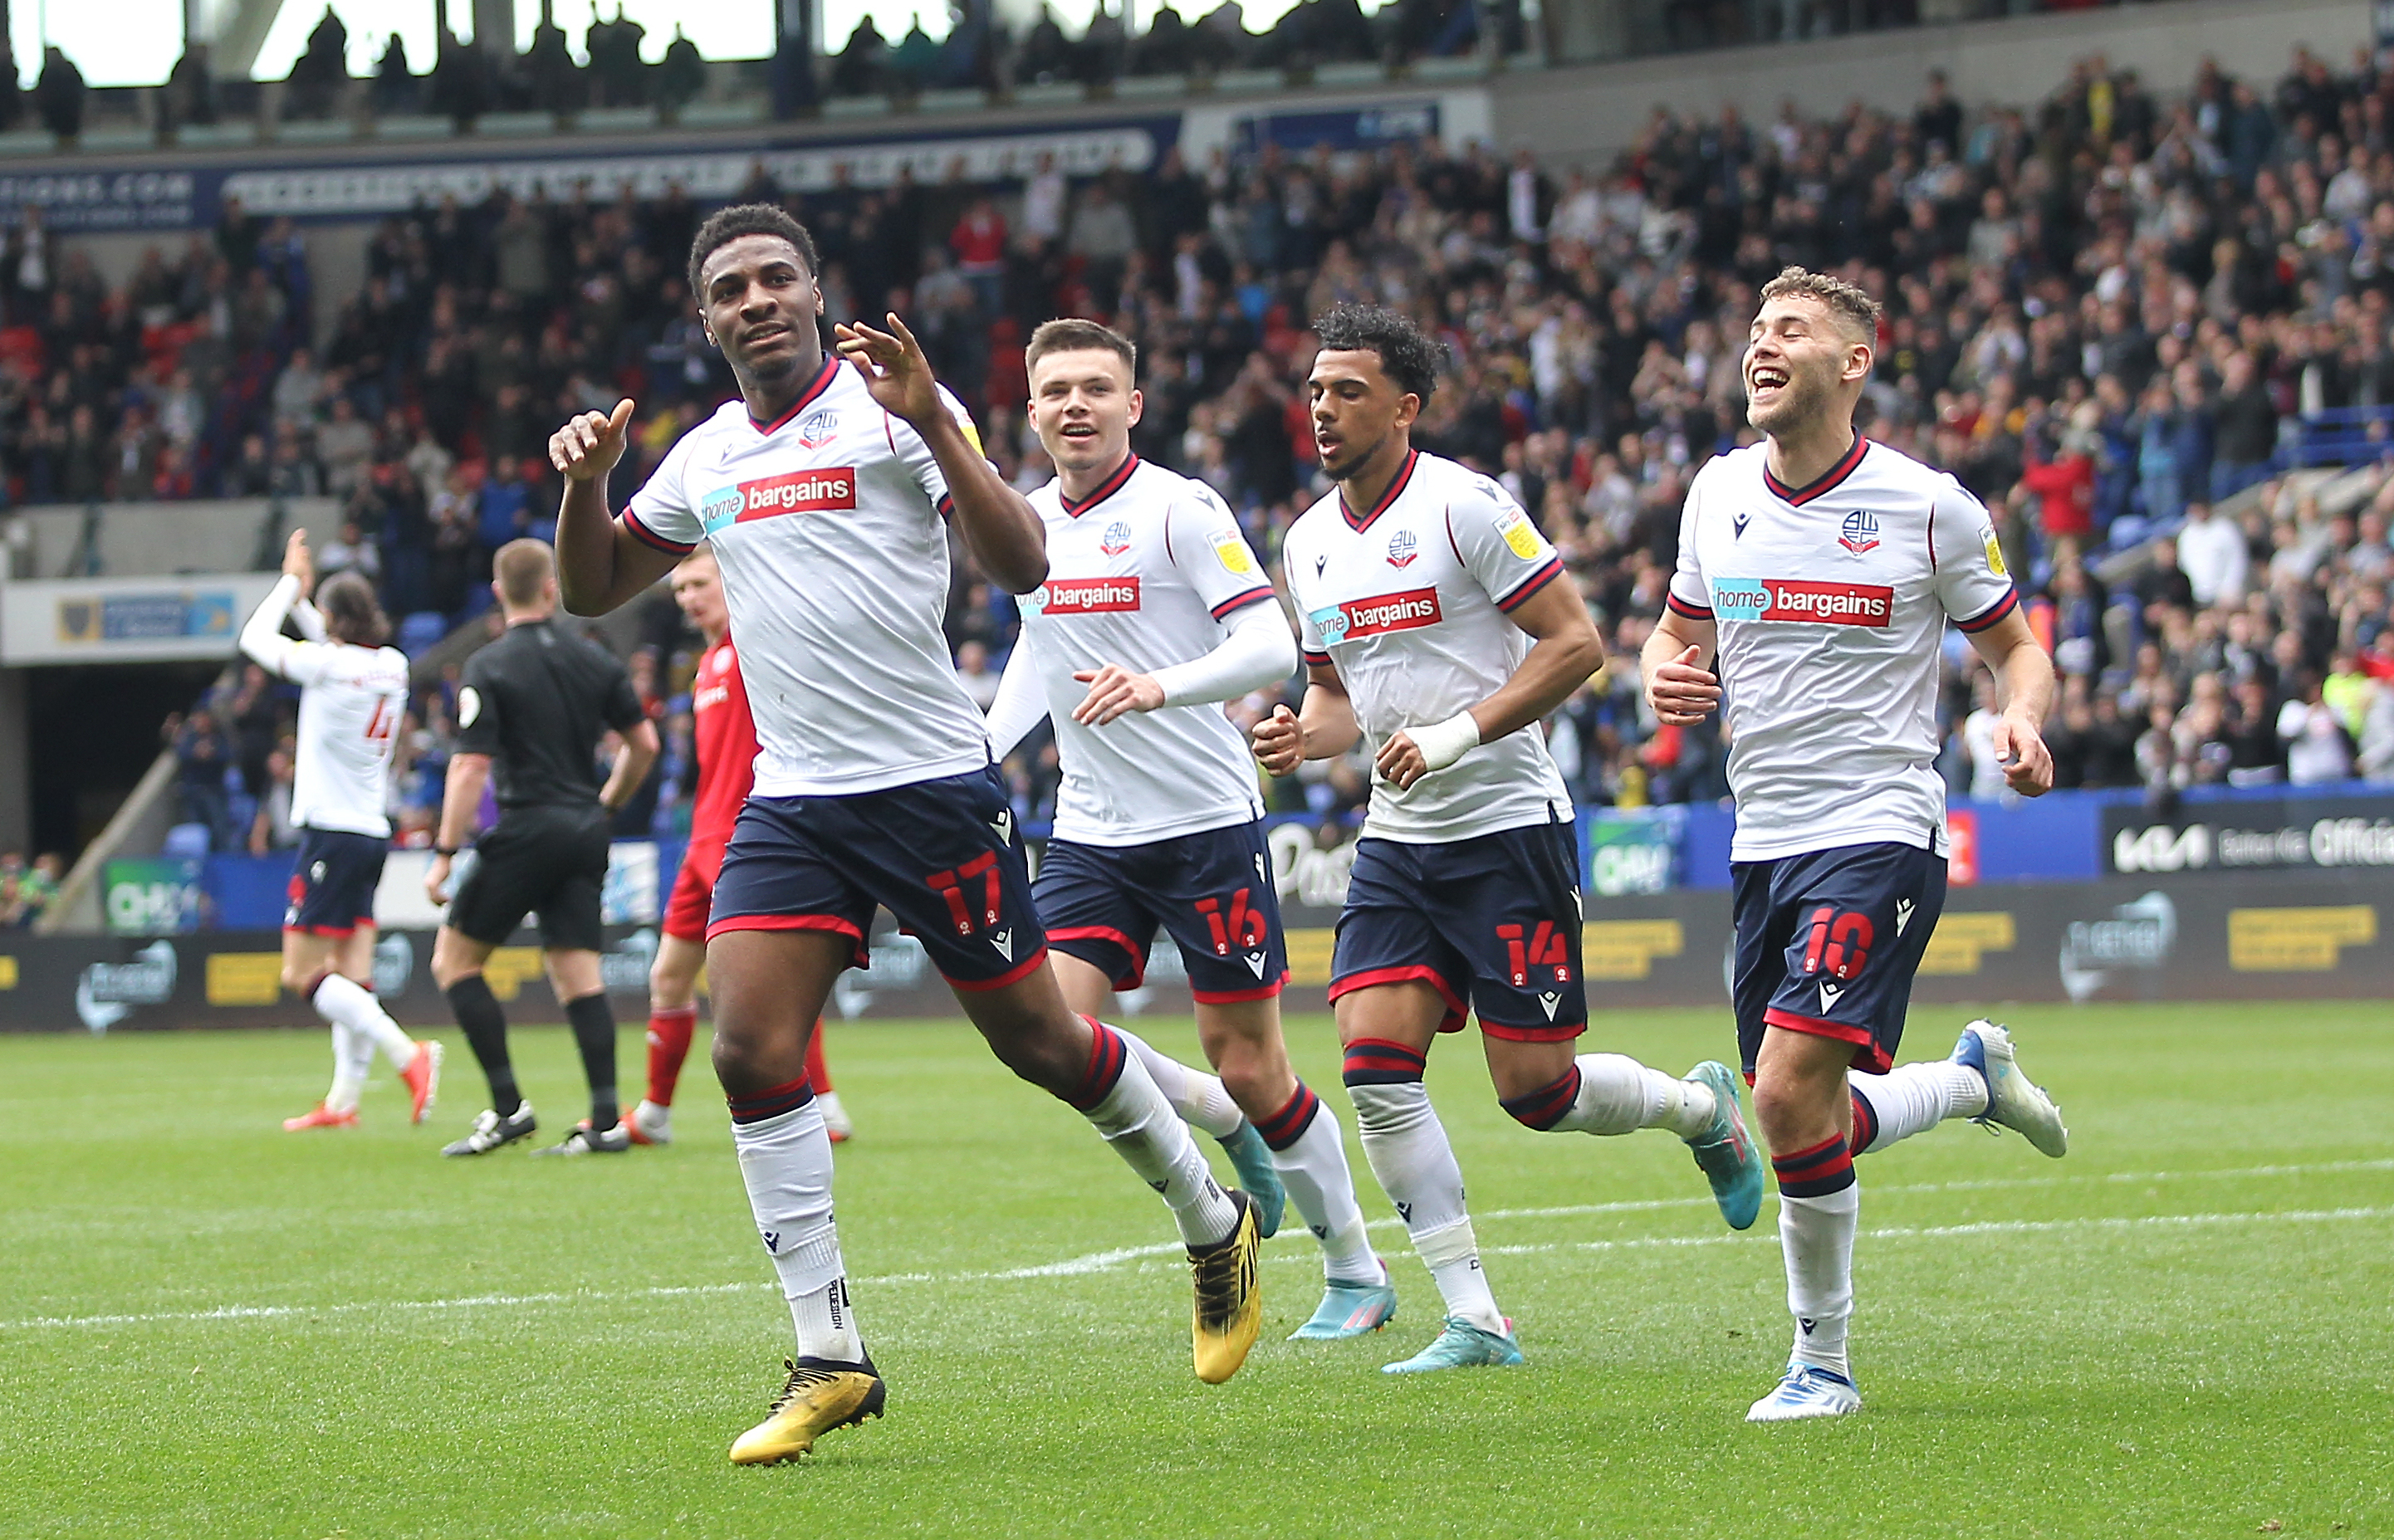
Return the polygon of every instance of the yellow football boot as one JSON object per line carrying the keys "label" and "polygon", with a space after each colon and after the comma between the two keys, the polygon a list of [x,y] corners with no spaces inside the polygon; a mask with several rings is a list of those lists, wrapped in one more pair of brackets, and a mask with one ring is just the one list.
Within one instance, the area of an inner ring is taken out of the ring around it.
{"label": "yellow football boot", "polygon": [[1260,1291],[1257,1267],[1260,1238],[1255,1206],[1246,1193],[1234,1190],[1229,1193],[1237,1208],[1237,1221],[1230,1237],[1211,1247],[1189,1252],[1194,1284],[1192,1339],[1195,1373],[1203,1383],[1218,1384],[1228,1381],[1242,1365],[1257,1338],[1260,1323]]}
{"label": "yellow football boot", "polygon": [[741,1435],[729,1453],[734,1465],[773,1465],[809,1453],[821,1434],[883,1415],[887,1386],[867,1356],[861,1366],[809,1358],[784,1362],[789,1376],[768,1418]]}

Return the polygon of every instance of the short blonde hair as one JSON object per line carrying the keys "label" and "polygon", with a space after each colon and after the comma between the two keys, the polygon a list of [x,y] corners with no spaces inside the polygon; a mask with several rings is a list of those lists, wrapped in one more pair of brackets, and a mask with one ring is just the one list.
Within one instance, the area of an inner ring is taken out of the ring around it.
{"label": "short blonde hair", "polygon": [[553,551],[546,542],[526,536],[507,543],[500,547],[493,557],[493,573],[503,601],[520,610],[541,602],[546,586],[556,573]]}
{"label": "short blonde hair", "polygon": [[1809,297],[1823,305],[1849,333],[1859,334],[1859,338],[1875,345],[1881,313],[1881,306],[1861,289],[1833,275],[1816,272],[1799,266],[1789,266],[1762,287],[1759,297],[1763,303],[1790,296]]}

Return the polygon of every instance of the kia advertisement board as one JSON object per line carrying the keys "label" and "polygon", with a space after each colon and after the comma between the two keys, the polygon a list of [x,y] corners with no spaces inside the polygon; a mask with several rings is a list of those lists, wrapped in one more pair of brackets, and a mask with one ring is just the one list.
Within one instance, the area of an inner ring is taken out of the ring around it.
{"label": "kia advertisement board", "polygon": [[2394,872],[2394,794],[2306,796],[2291,790],[2282,796],[2183,804],[2166,819],[2141,804],[2112,804],[2102,809],[2100,858],[2107,874],[2227,875],[2297,871]]}

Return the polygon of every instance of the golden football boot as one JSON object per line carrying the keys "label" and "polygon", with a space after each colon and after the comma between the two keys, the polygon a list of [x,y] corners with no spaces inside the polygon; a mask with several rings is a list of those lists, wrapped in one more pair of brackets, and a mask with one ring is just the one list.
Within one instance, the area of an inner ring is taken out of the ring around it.
{"label": "golden football boot", "polygon": [[730,1450],[730,1462],[738,1465],[772,1465],[806,1454],[821,1434],[883,1415],[887,1386],[867,1356],[861,1365],[833,1362],[811,1357],[784,1362],[789,1375],[767,1419],[742,1434]]}
{"label": "golden football boot", "polygon": [[1234,1190],[1229,1193],[1238,1212],[1232,1233],[1216,1245],[1189,1251],[1194,1287],[1192,1338],[1195,1373],[1203,1383],[1218,1384],[1228,1381],[1242,1365],[1257,1338],[1260,1323],[1260,1293],[1257,1269],[1260,1237],[1255,1206],[1246,1193]]}

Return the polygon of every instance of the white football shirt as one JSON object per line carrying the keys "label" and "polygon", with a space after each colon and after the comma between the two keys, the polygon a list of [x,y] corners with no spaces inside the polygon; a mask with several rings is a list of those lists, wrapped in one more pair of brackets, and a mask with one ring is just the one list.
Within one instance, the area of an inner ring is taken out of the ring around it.
{"label": "white football shirt", "polygon": [[1666,602],[1678,613],[1717,623],[1724,718],[1732,741],[1728,771],[1737,812],[1731,860],[1758,861],[1862,843],[1895,842],[1945,853],[1944,786],[1934,766],[1941,744],[1935,714],[1942,638],[1949,616],[1969,633],[1987,629],[2019,603],[1986,509],[1951,477],[1858,436],[1853,449],[1822,478],[1802,490],[1784,487],[1767,469],[1762,442],[1712,459],[1692,480],[1683,509],[1678,557]]}
{"label": "white football shirt", "polygon": [[388,838],[391,831],[388,814],[388,778],[400,727],[407,710],[408,664],[403,653],[390,647],[370,648],[323,640],[294,640],[280,634],[281,625],[297,599],[298,581],[283,576],[243,628],[242,650],[268,670],[302,686],[290,817],[295,826]]}
{"label": "white football shirt", "polygon": [[1146,674],[1204,656],[1221,643],[1228,618],[1256,604],[1275,602],[1274,594],[1230,511],[1212,488],[1132,456],[1085,501],[1067,500],[1054,480],[1028,495],[1046,524],[1049,579],[1022,600],[1022,638],[1056,734],[1062,774],[1054,828],[1057,838],[1099,846],[1129,846],[1249,822],[1262,815],[1252,754],[1218,703],[1162,707],[1092,728],[1072,718],[1088,689],[1071,676],[1112,663]]}
{"label": "white football shirt", "polygon": [[[1487,699],[1512,678],[1534,643],[1508,614],[1564,573],[1556,551],[1499,484],[1447,459],[1414,451],[1367,518],[1356,519],[1335,490],[1297,520],[1283,541],[1283,559],[1308,664],[1335,663],[1372,755],[1398,731],[1441,722]],[[1410,843],[1447,843],[1519,826],[1572,819],[1573,809],[1538,724],[1471,749],[1454,764],[1402,789],[1375,774],[1363,834]]]}
{"label": "white football shirt", "polygon": [[[773,424],[756,424],[735,399],[681,438],[621,517],[636,538],[677,554],[708,539],[717,556],[759,745],[753,794],[764,796],[856,795],[972,771],[991,762],[981,715],[956,678],[941,627],[949,590],[948,487],[923,438],[878,406],[854,368],[828,356],[815,383]],[[978,439],[961,404],[942,388],[940,397],[977,448]]]}

